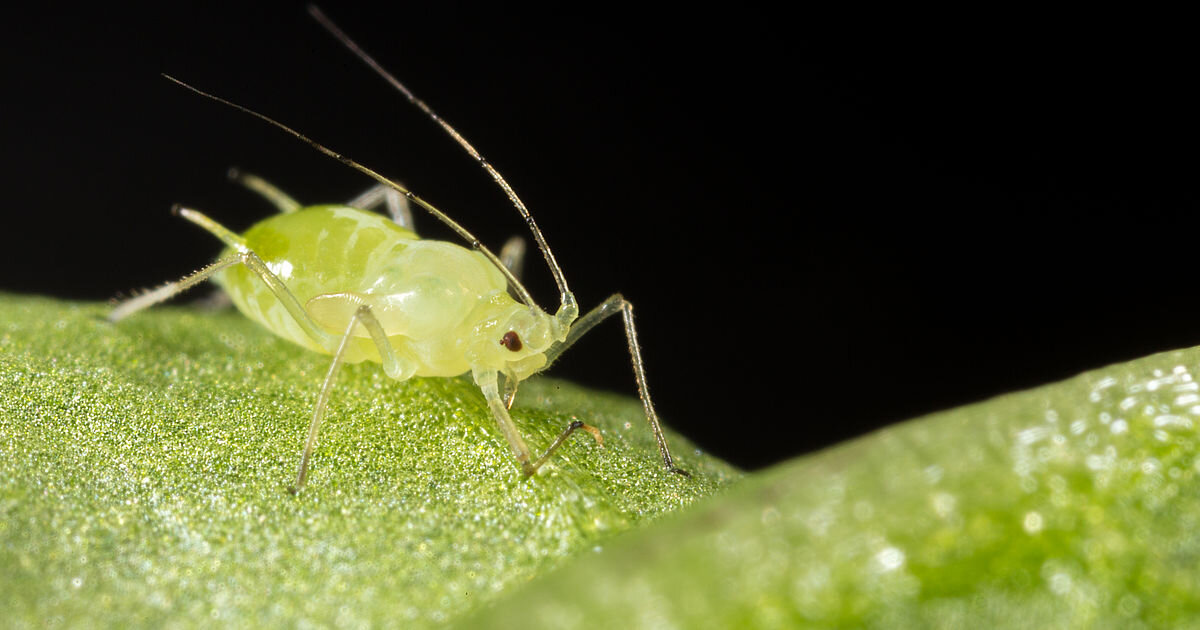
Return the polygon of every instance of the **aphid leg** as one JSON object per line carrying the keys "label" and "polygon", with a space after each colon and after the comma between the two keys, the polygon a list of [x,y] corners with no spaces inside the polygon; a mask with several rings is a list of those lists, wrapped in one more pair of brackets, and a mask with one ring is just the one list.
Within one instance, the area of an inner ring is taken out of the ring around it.
{"label": "aphid leg", "polygon": [[219,260],[175,282],[171,282],[121,302],[109,313],[108,320],[115,323],[139,311],[171,298],[199,283],[204,281],[224,269],[241,261],[236,254]]}
{"label": "aphid leg", "polygon": [[[378,349],[385,372],[392,378],[400,378],[405,375],[411,375],[412,369],[405,369],[388,340],[386,333],[366,305],[360,305],[351,320],[345,334],[339,339],[320,329],[280,279],[271,271],[257,254],[247,248],[241,238],[201,213],[180,207],[177,211],[185,218],[212,233],[238,252],[211,266],[219,265],[223,268],[239,262],[258,275],[306,333],[321,346],[333,351],[334,358],[321,389],[310,425],[309,434],[301,459],[297,479],[291,490],[296,493],[305,484],[308,462],[317,437],[334,379],[352,335],[355,326],[361,323],[368,331]],[[207,270],[206,278],[220,270]]]}
{"label": "aphid leg", "polygon": [[415,226],[408,198],[391,187],[385,187],[385,193],[386,205],[390,216],[396,224],[407,229],[415,231]]}
{"label": "aphid leg", "polygon": [[394,378],[401,374],[404,369],[387,338],[386,333],[367,305],[360,305],[351,319],[334,353],[333,358],[324,380],[314,408],[306,441],[301,454],[296,481],[289,490],[294,494],[300,491],[306,483],[308,466],[319,432],[337,373],[342,364],[356,326],[363,325],[371,336],[380,353],[385,371]]}
{"label": "aphid leg", "polygon": [[506,375],[505,378],[503,394],[503,402],[506,409],[511,409],[520,383],[520,381]]}
{"label": "aphid leg", "polygon": [[[493,370],[474,370],[473,375],[483,394],[503,435],[509,443],[512,452],[525,476],[532,476],[566,440],[575,430],[583,429],[591,434],[602,446],[603,442],[598,430],[578,420],[571,422],[568,426],[536,461],[531,461],[532,454],[509,415],[508,409],[497,388],[497,372]],[[509,383],[514,379],[508,379]]]}
{"label": "aphid leg", "polygon": [[235,252],[176,282],[169,283],[146,293],[120,303],[109,315],[109,320],[115,322],[133,313],[165,300],[209,278],[229,266],[240,263],[258,275],[310,338],[322,347],[332,351],[337,342],[337,337],[321,329],[311,318],[284,284],[255,253],[247,248],[242,238],[200,212],[175,206],[174,211],[191,222],[203,228],[232,248]]}
{"label": "aphid leg", "polygon": [[257,193],[275,205],[280,212],[285,214],[295,212],[301,208],[301,204],[273,185],[254,175],[240,172],[237,168],[230,168],[227,172],[228,178]]}
{"label": "aphid leg", "polygon": [[493,370],[474,369],[473,374],[474,380],[481,390],[503,435],[508,442],[514,456],[523,471],[527,476],[536,473],[530,461],[531,453],[508,413],[508,410],[497,389],[497,372]]}
{"label": "aphid leg", "polygon": [[501,249],[499,257],[503,265],[511,272],[514,277],[520,279],[522,275],[523,262],[526,249],[524,239],[518,236],[514,236],[507,240]]}
{"label": "aphid leg", "polygon": [[347,201],[345,205],[365,211],[369,211],[379,206],[384,201],[385,191],[386,187],[380,184],[376,184],[351,200]]}
{"label": "aphid leg", "polygon": [[574,431],[582,429],[589,433],[602,448],[603,446],[603,439],[599,430],[578,420],[574,420],[568,426],[551,444],[546,450],[534,463],[532,467],[534,471],[540,468],[550,457],[567,439]]}
{"label": "aphid leg", "polygon": [[641,356],[634,320],[632,304],[619,293],[611,296],[602,303],[578,319],[571,328],[565,341],[553,345],[546,352],[547,363],[544,369],[549,367],[556,359],[580,338],[598,324],[618,312],[622,314],[628,346],[640,396],[648,422],[654,435],[664,463],[670,471],[686,476],[691,476],[688,472],[675,466],[658,417],[650,397],[643,360]]}
{"label": "aphid leg", "polygon": [[[116,322],[134,313],[171,298],[203,281],[208,279],[225,268],[242,261],[240,254],[236,254],[217,261],[175,282],[167,283],[157,288],[122,302],[115,307],[108,317],[109,321]],[[201,226],[235,250],[246,251],[245,243],[240,237],[209,218],[198,212],[175,206],[172,211]]]}
{"label": "aphid leg", "polygon": [[414,223],[408,198],[388,185],[377,184],[349,202],[345,205],[363,210],[372,210],[382,203],[386,204],[389,215],[396,224],[406,229],[414,231]]}

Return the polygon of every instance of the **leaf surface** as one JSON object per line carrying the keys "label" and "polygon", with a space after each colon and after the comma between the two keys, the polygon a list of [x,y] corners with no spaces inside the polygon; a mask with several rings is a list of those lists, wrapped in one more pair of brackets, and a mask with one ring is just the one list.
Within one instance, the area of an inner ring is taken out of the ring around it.
{"label": "leaf surface", "polygon": [[453,620],[611,538],[697,501],[740,477],[736,470],[699,453],[677,434],[669,437],[694,477],[687,480],[664,470],[638,402],[545,378],[523,385],[513,415],[530,444],[543,447],[576,416],[603,430],[604,447],[578,432],[533,479],[522,478],[477,389],[468,378],[389,380],[375,364],[348,365],[340,375],[304,492],[288,494],[316,393],[330,359],[280,341],[233,312],[208,313],[176,308],[152,309],[114,325],[103,319],[109,307],[3,295],[0,299],[0,604],[9,625],[120,626],[299,625],[429,627]]}

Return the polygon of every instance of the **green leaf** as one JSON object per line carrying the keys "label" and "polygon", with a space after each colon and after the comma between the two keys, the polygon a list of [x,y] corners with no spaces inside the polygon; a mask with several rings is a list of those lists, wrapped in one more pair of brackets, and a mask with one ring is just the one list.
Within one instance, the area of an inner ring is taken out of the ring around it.
{"label": "green leaf", "polygon": [[[1106,367],[1059,383],[908,422],[754,476],[723,497],[606,546],[606,550],[537,581],[463,627],[596,628],[660,627],[681,628],[869,627],[874,628],[1200,628],[1200,463],[1195,426],[1200,414],[1200,350],[1193,348]],[[801,420],[804,409],[790,410]]]}
{"label": "green leaf", "polygon": [[533,443],[545,444],[574,414],[603,428],[606,447],[575,437],[545,473],[527,481],[519,476],[476,388],[466,379],[421,379],[395,384],[372,365],[349,366],[339,385],[308,488],[297,498],[285,491],[326,359],[274,339],[235,315],[161,309],[113,326],[101,320],[104,307],[13,297],[0,303],[0,607],[15,625],[296,624],[495,627],[1200,627],[1200,466],[1194,426],[1200,415],[1200,349],[1166,353],[1080,375],[1070,380],[916,420],[750,477],[714,498],[680,510],[738,480],[738,473],[671,438],[696,478],[688,481],[663,472],[637,402],[549,380],[531,383],[517,404],[516,419]]}
{"label": "green leaf", "polygon": [[575,416],[603,430],[603,449],[586,434],[573,436],[536,478],[522,478],[476,387],[466,378],[390,381],[375,364],[348,365],[340,376],[304,491],[297,497],[287,493],[327,359],[275,338],[235,313],[205,313],[184,309],[153,309],[115,325],[103,320],[107,306],[0,296],[0,603],[5,625],[180,626],[434,626],[460,617],[616,536],[686,506],[740,477],[737,471],[700,453],[677,435],[669,436],[692,480],[665,471],[638,402],[545,378],[523,385],[513,416],[532,445],[544,446]]}

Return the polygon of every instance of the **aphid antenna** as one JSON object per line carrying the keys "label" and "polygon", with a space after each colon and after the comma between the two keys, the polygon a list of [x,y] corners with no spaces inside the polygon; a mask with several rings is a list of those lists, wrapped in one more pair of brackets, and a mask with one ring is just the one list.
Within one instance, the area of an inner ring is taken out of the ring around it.
{"label": "aphid antenna", "polygon": [[[434,206],[395,181],[360,163],[316,141],[288,126],[255,110],[202,90],[164,73],[164,78],[194,93],[259,119],[309,145],[317,151],[346,165],[405,195],[410,201],[416,204],[453,230],[476,250],[482,253],[505,277],[507,281],[516,291],[520,300],[530,308],[539,308],[526,288],[492,251],[469,231]],[[536,236],[540,234],[529,219]],[[549,249],[542,249],[549,257]]]}
{"label": "aphid antenna", "polygon": [[[328,32],[378,75],[398,91],[412,104],[418,108],[436,123],[452,138],[487,172],[502,190],[520,214],[529,228],[536,243],[541,251],[552,274],[564,305],[570,304],[574,307],[574,298],[569,289],[563,272],[531,213],[512,187],[499,172],[481,155],[477,149],[451,125],[428,106],[346,34],[315,5],[311,3],[308,7],[309,14]],[[522,286],[519,293],[527,296],[527,292]]]}

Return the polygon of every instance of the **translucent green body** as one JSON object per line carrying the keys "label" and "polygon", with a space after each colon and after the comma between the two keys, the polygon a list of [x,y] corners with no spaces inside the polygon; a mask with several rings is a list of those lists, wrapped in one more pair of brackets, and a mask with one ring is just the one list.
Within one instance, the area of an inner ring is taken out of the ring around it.
{"label": "translucent green body", "polygon": [[[358,307],[367,305],[382,326],[399,360],[400,370],[391,376],[402,379],[412,376],[454,376],[473,369],[497,370],[522,379],[546,364],[542,353],[560,334],[553,334],[554,318],[516,302],[508,294],[505,276],[481,254],[447,242],[420,239],[415,233],[380,215],[341,205],[321,205],[271,217],[253,226],[242,236],[246,248],[258,255],[291,292],[316,324],[327,332],[341,337]],[[245,266],[237,264],[221,272],[216,278],[240,311],[278,335],[300,345],[326,354],[333,351],[308,335],[264,282]],[[346,362],[381,361],[380,353],[365,327],[356,326],[345,355]],[[525,346],[517,352],[498,343],[509,330],[518,331]]]}

